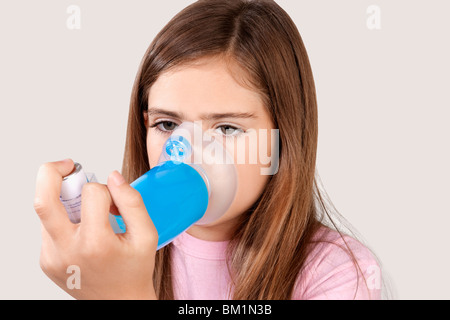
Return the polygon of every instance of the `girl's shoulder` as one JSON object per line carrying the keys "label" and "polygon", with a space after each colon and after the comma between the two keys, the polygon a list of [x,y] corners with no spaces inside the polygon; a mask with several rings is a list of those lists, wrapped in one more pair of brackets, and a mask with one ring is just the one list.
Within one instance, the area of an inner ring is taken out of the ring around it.
{"label": "girl's shoulder", "polygon": [[342,234],[323,225],[317,232],[313,238],[311,243],[313,247],[307,258],[297,279],[293,294],[293,299],[381,299],[381,273],[379,265],[373,253],[368,248],[355,238],[345,234]]}

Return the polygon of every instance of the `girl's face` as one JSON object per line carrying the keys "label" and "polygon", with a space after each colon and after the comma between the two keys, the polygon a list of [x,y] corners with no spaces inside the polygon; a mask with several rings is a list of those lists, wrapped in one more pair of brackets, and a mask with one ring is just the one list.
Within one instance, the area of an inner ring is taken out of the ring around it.
{"label": "girl's face", "polygon": [[[188,121],[192,122],[201,120],[202,130],[214,130],[214,135],[220,135],[223,141],[229,146],[229,139],[233,139],[235,147],[239,139],[245,139],[249,129],[268,131],[268,157],[270,153],[270,131],[274,126],[259,94],[238,84],[230,73],[224,60],[216,58],[205,58],[195,63],[176,68],[162,74],[152,86],[149,93],[148,112],[144,114],[147,130],[147,149],[150,167],[157,165],[164,143],[175,128],[183,122]],[[248,150],[234,150],[235,161],[238,179],[238,184],[236,196],[232,204],[225,214],[218,220],[208,225],[199,226],[195,225],[189,229],[188,233],[198,238],[211,241],[228,240],[235,226],[239,216],[252,206],[261,194],[268,180],[269,176],[261,174],[261,168],[269,167],[258,161],[249,163],[249,142],[240,144]],[[239,152],[245,152],[245,161],[237,161],[236,157]]]}

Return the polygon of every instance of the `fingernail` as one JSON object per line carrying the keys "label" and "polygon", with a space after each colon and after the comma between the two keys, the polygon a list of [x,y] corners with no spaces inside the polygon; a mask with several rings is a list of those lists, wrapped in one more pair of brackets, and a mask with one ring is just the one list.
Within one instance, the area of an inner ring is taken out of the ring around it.
{"label": "fingernail", "polygon": [[111,175],[112,180],[115,185],[118,186],[122,185],[125,181],[124,177],[116,170],[114,170]]}

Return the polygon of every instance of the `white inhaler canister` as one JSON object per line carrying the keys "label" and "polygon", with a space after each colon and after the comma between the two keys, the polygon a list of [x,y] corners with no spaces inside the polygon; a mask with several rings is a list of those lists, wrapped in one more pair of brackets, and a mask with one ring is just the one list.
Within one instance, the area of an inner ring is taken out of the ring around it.
{"label": "white inhaler canister", "polygon": [[72,172],[68,175],[64,177],[62,182],[60,199],[64,206],[69,216],[70,221],[73,223],[79,223],[81,220],[81,192],[83,185],[89,182],[87,177],[83,170],[82,166],[78,163],[74,163],[74,168]]}
{"label": "white inhaler canister", "polygon": [[[63,178],[61,189],[60,199],[64,206],[72,223],[76,224],[81,222],[81,204],[82,190],[84,185],[89,182],[98,182],[94,173],[85,172],[80,164],[75,162],[73,171],[68,175]],[[121,229],[117,222],[115,216],[109,212],[109,221],[112,228],[115,233],[122,233]]]}

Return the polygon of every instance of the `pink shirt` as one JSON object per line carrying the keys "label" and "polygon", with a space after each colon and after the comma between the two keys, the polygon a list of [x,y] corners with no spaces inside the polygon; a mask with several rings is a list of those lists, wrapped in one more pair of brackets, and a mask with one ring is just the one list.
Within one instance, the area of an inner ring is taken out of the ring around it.
{"label": "pink shirt", "polygon": [[[354,238],[345,235],[344,238],[356,257],[360,270],[356,269],[352,260],[346,251],[344,242],[337,232],[323,227],[320,232],[330,231],[326,234],[326,242],[319,243],[307,258],[302,276],[297,278],[292,299],[381,299],[381,274],[379,266],[370,251]],[[174,240],[172,270],[174,282],[174,299],[187,299],[222,300],[231,299],[228,295],[228,287],[230,280],[226,264],[225,253],[228,241],[212,242],[198,239],[185,232]]]}

